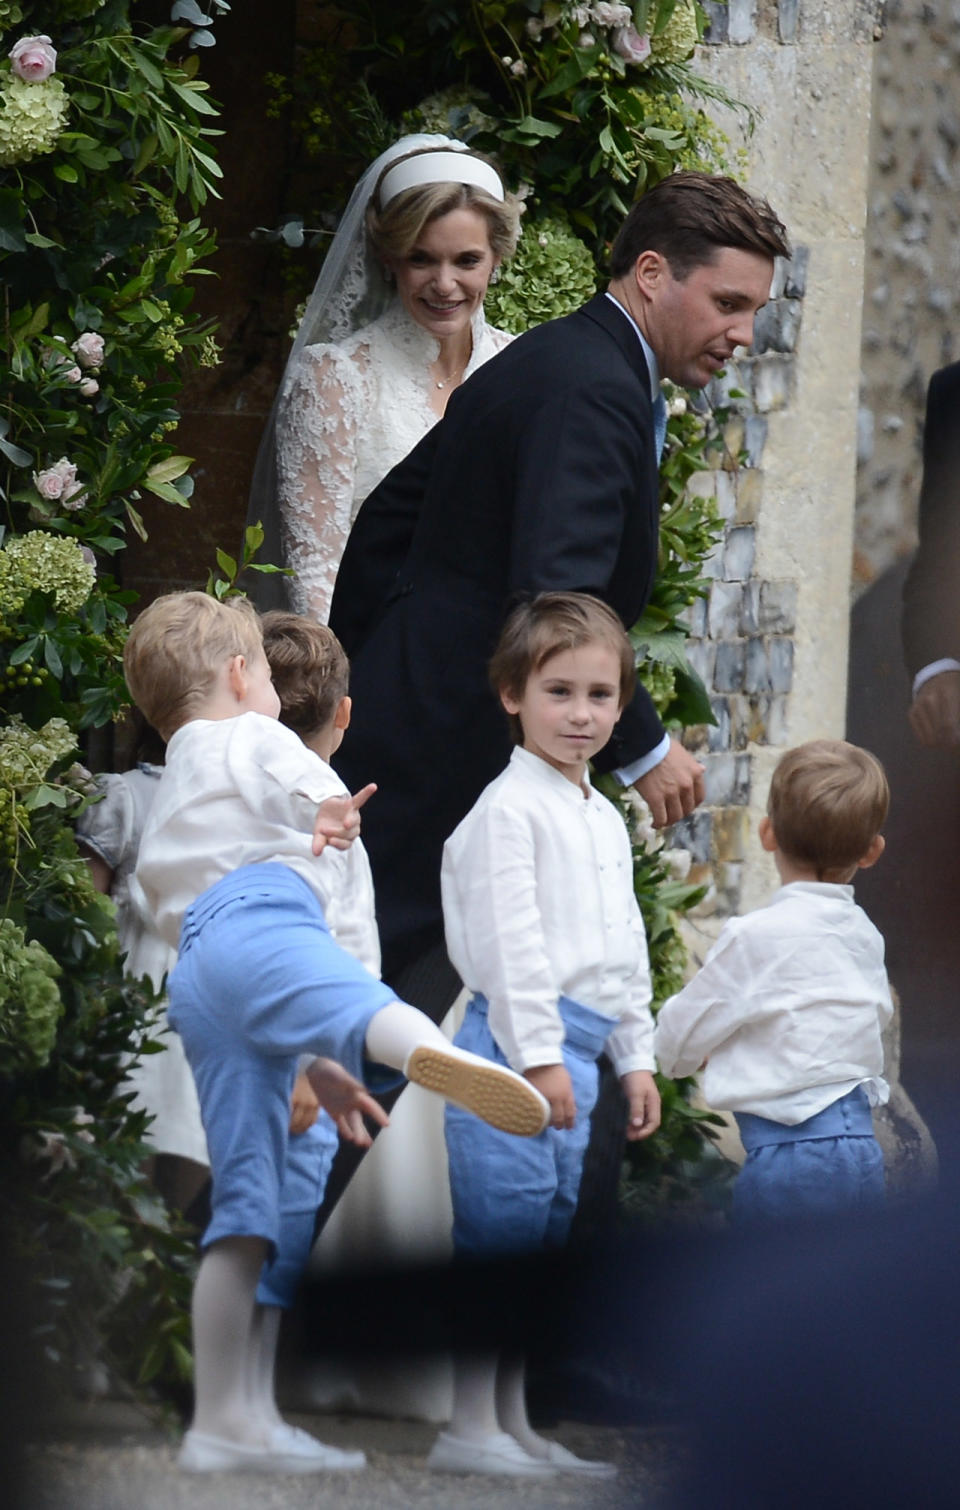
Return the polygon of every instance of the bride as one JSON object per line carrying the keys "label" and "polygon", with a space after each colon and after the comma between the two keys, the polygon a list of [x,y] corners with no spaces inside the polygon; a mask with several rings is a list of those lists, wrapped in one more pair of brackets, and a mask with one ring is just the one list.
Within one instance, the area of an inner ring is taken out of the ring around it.
{"label": "bride", "polygon": [[[276,588],[287,582],[291,606],[325,623],[339,562],[353,521],[365,497],[441,417],[453,390],[512,338],[485,323],[483,302],[492,274],[516,246],[521,208],[488,160],[444,135],[403,137],[370,166],[353,191],[299,328],[256,465],[248,520],[265,526],[264,559],[291,566],[295,577],[261,577],[256,595],[261,608],[277,604]],[[440,1103],[411,1085],[391,1110],[391,1126],[376,1141],[321,1234],[310,1265],[313,1271],[447,1259],[452,1221]],[[450,1360],[441,1358],[417,1367],[391,1367],[380,1360],[347,1369],[312,1366],[301,1387],[313,1404],[443,1421],[449,1417],[451,1394]]]}
{"label": "bride", "polygon": [[[404,136],[373,163],[355,187],[303,317],[256,464],[249,519],[261,520],[267,533],[263,556],[294,568],[290,591],[293,607],[326,623],[336,573],[350,528],[365,497],[441,417],[452,391],[512,338],[484,321],[483,300],[492,275],[517,244],[520,208],[489,161],[455,140],[437,134]],[[263,581],[281,585],[286,579],[274,576]]]}

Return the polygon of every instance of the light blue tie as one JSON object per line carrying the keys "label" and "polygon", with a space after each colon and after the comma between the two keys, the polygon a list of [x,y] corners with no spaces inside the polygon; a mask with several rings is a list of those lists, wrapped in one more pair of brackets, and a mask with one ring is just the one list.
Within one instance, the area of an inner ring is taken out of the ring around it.
{"label": "light blue tie", "polygon": [[658,463],[661,459],[664,446],[667,426],[667,407],[662,392],[658,389],[653,402],[653,414],[654,434]]}

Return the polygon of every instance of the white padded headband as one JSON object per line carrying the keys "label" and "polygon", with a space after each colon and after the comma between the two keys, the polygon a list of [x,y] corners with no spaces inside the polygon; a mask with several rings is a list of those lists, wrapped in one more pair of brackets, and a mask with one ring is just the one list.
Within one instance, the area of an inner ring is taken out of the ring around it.
{"label": "white padded headband", "polygon": [[503,202],[505,197],[502,182],[492,166],[466,151],[438,150],[418,153],[401,161],[387,170],[381,181],[377,197],[381,209],[385,209],[390,201],[405,190],[429,184],[447,182],[473,185],[483,190],[499,202]]}

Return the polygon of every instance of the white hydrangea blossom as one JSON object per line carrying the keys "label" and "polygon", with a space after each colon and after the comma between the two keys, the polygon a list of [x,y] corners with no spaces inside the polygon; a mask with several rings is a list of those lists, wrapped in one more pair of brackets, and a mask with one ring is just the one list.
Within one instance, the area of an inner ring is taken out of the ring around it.
{"label": "white hydrangea blossom", "polygon": [[69,97],[63,84],[57,77],[51,77],[42,82],[26,82],[10,72],[8,67],[0,72],[0,166],[7,166],[28,161],[37,156],[52,151],[66,124],[69,106]]}
{"label": "white hydrangea blossom", "polygon": [[77,612],[91,594],[96,578],[95,566],[85,559],[82,547],[73,539],[43,531],[33,531],[11,539],[0,550],[0,618],[10,619],[16,615],[33,590],[51,594],[58,611],[68,614]]}
{"label": "white hydrangea blossom", "polygon": [[19,714],[12,714],[0,734],[0,778],[5,786],[14,790],[38,785],[43,782],[53,764],[76,750],[76,737],[64,718],[51,718],[38,730],[31,729]]}

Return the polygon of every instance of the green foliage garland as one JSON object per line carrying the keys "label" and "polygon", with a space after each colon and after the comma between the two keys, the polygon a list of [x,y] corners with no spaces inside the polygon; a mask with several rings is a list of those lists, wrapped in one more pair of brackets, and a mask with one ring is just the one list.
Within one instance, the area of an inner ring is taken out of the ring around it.
{"label": "green foliage garland", "polygon": [[6,862],[0,899],[0,1165],[10,1202],[5,1234],[44,1296],[43,1347],[64,1378],[99,1349],[128,1381],[181,1381],[189,1375],[188,1304],[193,1252],[186,1230],[171,1220],[144,1178],[146,1113],[133,1111],[125,1078],[132,1059],[156,1050],[154,994],[124,977],[111,902],[97,893],[73,837],[73,820],[90,799],[89,782],[74,761],[80,739],[117,716],[126,702],[120,655],[132,596],[109,570],[130,529],[145,534],[138,504],[145,492],[185,508],[191,495],[190,462],[173,445],[183,361],[216,362],[212,330],[191,315],[192,282],[215,246],[199,215],[220,176],[213,149],[218,111],[198,73],[196,52],[211,23],[191,0],[176,0],[186,25],[138,24],[129,0],[23,0],[0,6],[0,423],[0,844]]}

